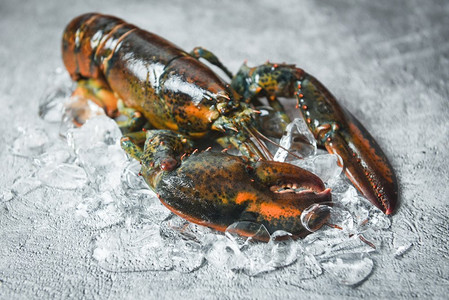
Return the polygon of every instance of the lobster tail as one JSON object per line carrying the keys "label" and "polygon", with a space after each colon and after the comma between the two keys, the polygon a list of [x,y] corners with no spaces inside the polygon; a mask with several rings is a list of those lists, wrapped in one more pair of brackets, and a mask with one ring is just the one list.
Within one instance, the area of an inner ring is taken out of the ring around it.
{"label": "lobster tail", "polygon": [[64,31],[62,43],[62,55],[63,61],[69,73],[73,80],[78,80],[82,78],[92,78],[96,79],[104,77],[100,71],[102,58],[99,54],[99,50],[104,47],[104,44],[112,32],[123,26],[122,24],[130,26],[120,19],[115,17],[92,13],[88,13],[80,16],[72,20],[67,26]]}

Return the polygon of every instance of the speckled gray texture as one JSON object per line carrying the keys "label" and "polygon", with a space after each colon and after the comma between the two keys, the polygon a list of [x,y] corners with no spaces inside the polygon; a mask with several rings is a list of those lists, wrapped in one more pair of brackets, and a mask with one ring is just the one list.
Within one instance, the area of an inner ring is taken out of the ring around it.
{"label": "speckled gray texture", "polygon": [[[48,74],[61,65],[60,42],[63,27],[74,17],[85,12],[94,11],[112,14],[163,36],[186,49],[201,45],[214,51],[234,73],[246,58],[251,66],[267,60],[297,64],[321,80],[376,138],[390,159],[399,179],[401,204],[393,218],[386,247],[374,255],[375,267],[372,275],[358,287],[338,286],[326,272],[317,278],[302,281],[296,280],[291,267],[253,278],[240,274],[219,273],[208,265],[190,274],[165,272],[110,273],[99,268],[91,256],[92,232],[85,231],[67,212],[75,203],[70,191],[47,190],[58,194],[33,193],[29,196],[0,202],[0,299],[87,298],[135,299],[182,298],[194,299],[209,298],[225,299],[276,298],[315,299],[377,297],[382,298],[401,298],[422,297],[446,298],[449,291],[448,203],[449,159],[447,148],[449,141],[449,103],[448,99],[449,61],[449,1],[357,1],[342,0],[312,1],[102,1],[15,1],[1,0],[0,5],[0,102],[1,106],[0,139],[0,187],[7,190],[16,178],[29,172],[25,158],[11,156],[8,146],[17,134],[16,127],[22,124],[41,127],[52,126],[39,119],[37,113],[38,99],[45,89]],[[394,250],[409,239],[414,245],[400,258],[394,258]]]}

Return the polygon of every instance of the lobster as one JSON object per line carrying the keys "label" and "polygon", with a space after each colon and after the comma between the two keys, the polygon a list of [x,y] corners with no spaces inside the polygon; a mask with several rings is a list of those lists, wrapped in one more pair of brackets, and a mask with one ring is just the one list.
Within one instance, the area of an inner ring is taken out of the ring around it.
{"label": "lobster", "polygon": [[[189,53],[160,37],[112,16],[91,13],[82,15],[72,20],[65,29],[62,42],[62,57],[67,70],[77,85],[73,95],[94,101],[112,118],[124,115],[129,119],[117,121],[124,135],[121,141],[123,150],[142,163],[142,175],[147,183],[157,194],[162,203],[175,213],[190,221],[223,231],[235,221],[253,221],[265,225],[270,233],[280,229],[287,231],[298,237],[303,237],[309,233],[299,221],[300,214],[313,203],[331,203],[330,191],[317,176],[296,166],[274,161],[262,139],[269,140],[257,129],[254,105],[262,97],[267,97],[269,103],[278,112],[282,124],[287,124],[289,118],[278,101],[278,97],[296,98],[302,114],[319,145],[342,158],[346,174],[363,195],[386,214],[392,214],[397,201],[397,185],[394,172],[383,152],[371,136],[353,116],[339,105],[332,94],[315,78],[293,65],[268,63],[250,69],[245,63],[235,76],[208,50],[198,47]],[[241,158],[225,153],[193,150],[193,140],[213,136],[220,132],[219,144],[235,146],[242,154]],[[229,85],[199,59],[204,59],[222,70],[232,79]],[[325,224],[329,215],[315,215],[316,229]],[[80,113],[74,118],[81,125],[87,117]],[[242,235],[251,234],[243,229]]]}

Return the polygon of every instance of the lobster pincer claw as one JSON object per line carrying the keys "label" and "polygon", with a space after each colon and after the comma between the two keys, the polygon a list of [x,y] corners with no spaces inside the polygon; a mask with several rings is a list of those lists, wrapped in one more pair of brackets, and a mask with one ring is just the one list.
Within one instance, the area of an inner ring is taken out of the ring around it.
{"label": "lobster pincer claw", "polygon": [[[194,223],[210,227],[220,231],[225,231],[228,226],[239,221],[250,221],[263,224],[271,234],[277,230],[283,230],[289,232],[295,237],[303,237],[310,233],[301,222],[301,213],[310,206],[316,203],[331,203],[330,189],[326,189],[322,181],[315,175],[301,168],[284,163],[269,161],[254,162],[247,159],[219,152],[202,151],[184,155],[186,148],[175,146],[180,144],[179,140],[186,140],[186,138],[170,131],[159,130],[154,132],[148,132],[144,151],[141,156],[142,168],[141,173],[147,183],[157,194],[162,203],[176,214]],[[329,214],[319,215],[319,220],[314,222],[321,226],[327,221]],[[169,168],[162,168],[162,162],[171,161]],[[242,235],[250,235],[253,233],[242,231]],[[171,149],[169,154],[165,149]]]}
{"label": "lobster pincer claw", "polygon": [[299,89],[297,95],[299,106],[309,128],[316,138],[318,144],[325,147],[331,153],[338,154],[342,159],[345,172],[347,176],[358,189],[369,201],[388,215],[393,213],[397,203],[398,193],[397,180],[392,167],[378,144],[370,134],[353,115],[339,105],[333,95],[316,79],[309,74],[305,73],[298,85]]}

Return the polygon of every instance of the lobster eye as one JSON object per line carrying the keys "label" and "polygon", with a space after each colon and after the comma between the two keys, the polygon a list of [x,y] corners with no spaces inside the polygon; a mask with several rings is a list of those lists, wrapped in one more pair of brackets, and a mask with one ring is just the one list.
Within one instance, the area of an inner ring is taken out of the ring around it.
{"label": "lobster eye", "polygon": [[160,166],[161,169],[165,171],[171,171],[176,168],[177,164],[178,164],[177,160],[171,157],[168,157],[161,161]]}

